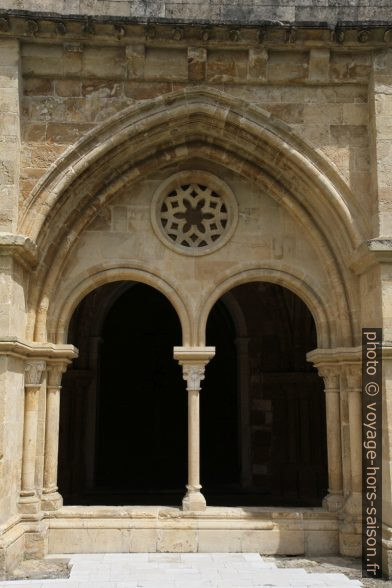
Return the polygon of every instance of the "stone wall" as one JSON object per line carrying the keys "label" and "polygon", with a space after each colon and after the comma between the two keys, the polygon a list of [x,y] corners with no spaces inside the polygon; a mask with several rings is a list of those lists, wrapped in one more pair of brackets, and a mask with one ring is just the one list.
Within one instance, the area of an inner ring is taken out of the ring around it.
{"label": "stone wall", "polygon": [[[101,10],[98,18],[86,19],[87,3],[15,2],[11,9],[53,10],[65,16],[5,13],[0,16],[2,113],[0,146],[2,190],[0,205],[1,251],[0,328],[2,351],[0,380],[1,478],[0,517],[5,529],[0,544],[1,556],[22,532],[18,521],[31,516],[19,500],[23,429],[22,384],[25,359],[31,356],[67,360],[75,355],[64,347],[71,311],[86,294],[102,284],[118,280],[142,281],[160,290],[173,304],[182,323],[185,346],[203,347],[207,314],[216,300],[232,287],[250,281],[271,281],[289,288],[304,299],[315,319],[322,359],[333,366],[332,390],[342,398],[329,413],[334,461],[329,464],[336,491],[329,504],[336,510],[346,500],[340,528],[341,552],[348,554],[360,553],[360,491],[359,346],[361,325],[383,326],[387,352],[391,347],[391,154],[392,36],[390,24],[365,27],[367,16],[389,19],[388,6],[323,6],[309,14],[309,6],[250,4],[241,8],[220,4],[217,13],[208,5],[209,26],[181,26],[181,18],[202,17],[206,4],[177,4],[169,15],[169,5],[137,5],[126,2],[88,3],[92,15]],[[239,211],[238,227],[221,248],[192,258],[170,248],[152,229],[151,204],[154,192],[172,172],[200,169],[220,176],[237,196]],[[45,378],[40,403],[34,410],[37,446],[28,464],[37,521],[29,527],[28,554],[45,554],[46,525],[38,522],[46,507],[42,497],[46,439],[57,440],[56,423],[44,406]],[[248,18],[252,18],[327,19],[332,24],[298,27],[277,23],[265,26]],[[63,511],[64,531],[52,533],[52,550],[71,543],[79,530]],[[392,442],[385,416],[385,502],[390,505]],[[149,24],[131,21],[130,6],[143,19],[173,18],[176,22]],[[386,371],[386,415],[391,414],[390,367]],[[363,19],[359,25],[333,27],[336,18]],[[336,549],[337,530],[336,514],[322,511],[334,527],[332,549]],[[213,19],[237,19],[238,26],[211,26]],[[385,508],[386,535],[392,537],[392,513]],[[283,549],[278,528],[271,549]],[[58,508],[62,498],[56,496],[49,508]],[[118,532],[118,520],[106,522]],[[30,458],[28,436],[23,451]]]}
{"label": "stone wall", "polygon": [[22,46],[22,72],[23,76],[21,194],[24,199],[37,181],[68,146],[84,136],[87,132],[130,105],[196,84],[219,90],[254,103],[290,126],[292,130],[326,156],[337,168],[356,195],[358,210],[365,225],[371,218],[370,183],[369,176],[368,95],[367,86],[372,67],[370,54],[352,50],[332,51],[325,49],[298,50],[253,48],[249,49],[207,49],[203,47],[160,47],[141,44],[104,47],[95,45],[61,44],[50,45],[25,42]]}
{"label": "stone wall", "polygon": [[1,0],[0,8],[63,14],[88,15],[136,18],[145,19],[160,19],[182,21],[205,20],[209,22],[241,22],[275,20],[294,22],[313,22],[322,21],[334,24],[340,20],[366,22],[391,20],[389,0],[342,0],[338,2],[331,0],[306,0],[299,2],[291,0],[247,0],[243,2],[233,2],[229,0],[180,0],[176,2],[171,0],[18,0]]}

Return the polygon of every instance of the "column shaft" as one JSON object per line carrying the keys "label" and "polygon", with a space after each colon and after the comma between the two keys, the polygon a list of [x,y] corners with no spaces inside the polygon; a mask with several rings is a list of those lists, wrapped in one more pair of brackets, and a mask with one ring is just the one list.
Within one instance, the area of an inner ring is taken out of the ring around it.
{"label": "column shaft", "polygon": [[338,389],[326,389],[326,410],[327,432],[328,469],[329,479],[329,492],[332,494],[342,494],[342,484],[343,480],[342,473],[342,458],[341,441],[340,418],[340,398]]}
{"label": "column shaft", "polygon": [[326,362],[315,363],[321,377],[324,381],[326,414],[327,436],[328,472],[328,482],[329,486],[327,495],[323,500],[323,506],[330,511],[335,512],[341,509],[343,505],[343,476],[342,453],[341,428],[340,399],[340,367],[338,363]]}
{"label": "column shaft", "polygon": [[45,443],[44,472],[44,487],[41,505],[44,510],[55,510],[62,505],[62,498],[58,492],[57,481],[58,459],[59,435],[60,405],[60,399],[61,381],[62,375],[66,368],[66,363],[51,363],[48,368],[48,379],[46,401]]}
{"label": "column shaft", "polygon": [[49,388],[47,394],[46,417],[45,448],[44,481],[44,491],[45,493],[57,491],[57,476],[58,454],[59,419],[60,413],[60,388]]}
{"label": "column shaft", "polygon": [[355,388],[349,390],[349,410],[350,432],[351,471],[352,473],[352,492],[356,492],[361,493],[362,489],[362,446],[362,410],[361,389]]}
{"label": "column shaft", "polygon": [[34,496],[35,492],[35,464],[37,441],[38,407],[39,395],[39,387],[31,386],[27,386],[25,393],[24,422],[23,447],[22,470],[22,475],[21,496]]}
{"label": "column shaft", "polygon": [[188,486],[196,490],[201,488],[200,483],[200,418],[199,407],[200,399],[198,390],[189,390],[188,393]]}

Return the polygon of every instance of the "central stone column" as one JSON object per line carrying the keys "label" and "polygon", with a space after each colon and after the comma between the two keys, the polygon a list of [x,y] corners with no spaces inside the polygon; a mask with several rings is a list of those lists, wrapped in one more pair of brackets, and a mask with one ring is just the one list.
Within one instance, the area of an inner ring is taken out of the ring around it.
{"label": "central stone column", "polygon": [[201,382],[204,378],[205,371],[205,367],[210,360],[215,354],[215,347],[174,347],[174,357],[182,367],[183,371],[183,378],[187,382],[188,400],[188,478],[187,491],[183,501],[183,510],[188,510],[196,511],[205,510],[206,506],[206,502],[204,497],[201,492],[200,477],[200,430],[199,397],[201,386]]}

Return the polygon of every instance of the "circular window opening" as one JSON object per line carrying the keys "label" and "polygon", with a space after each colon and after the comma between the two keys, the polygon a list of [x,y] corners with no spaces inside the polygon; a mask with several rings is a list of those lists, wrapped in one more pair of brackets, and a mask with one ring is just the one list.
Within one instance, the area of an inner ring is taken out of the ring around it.
{"label": "circular window opening", "polygon": [[175,174],[166,180],[159,188],[154,195],[151,210],[152,224],[157,235],[168,247],[189,255],[201,255],[209,253],[223,246],[233,234],[237,223],[238,209],[235,197],[231,189],[223,182],[212,174],[201,171],[188,171]]}

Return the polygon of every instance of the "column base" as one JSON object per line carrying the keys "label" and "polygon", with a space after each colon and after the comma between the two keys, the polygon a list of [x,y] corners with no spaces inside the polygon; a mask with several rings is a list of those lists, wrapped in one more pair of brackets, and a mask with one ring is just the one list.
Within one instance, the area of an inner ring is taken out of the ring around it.
{"label": "column base", "polygon": [[182,502],[182,509],[185,511],[202,511],[206,510],[206,502],[205,498],[200,491],[201,487],[194,487],[187,485],[187,492]]}
{"label": "column base", "polygon": [[327,494],[324,498],[322,502],[322,506],[329,512],[336,512],[342,509],[344,503],[344,499],[342,493],[332,493],[332,492]]}
{"label": "column base", "polygon": [[339,534],[340,554],[349,557],[360,557],[362,552],[362,494],[358,492],[354,492],[350,494],[345,503],[341,513],[341,522],[339,530]]}
{"label": "column base", "polygon": [[18,508],[20,513],[27,514],[36,514],[40,512],[41,508],[40,501],[35,493],[36,492],[23,492],[22,490],[18,503]]}
{"label": "column base", "polygon": [[348,497],[345,503],[344,508],[344,512],[355,517],[361,517],[362,513],[362,493],[358,492],[352,492]]}
{"label": "column base", "polygon": [[63,506],[63,499],[57,490],[53,491],[44,491],[41,500],[41,506],[42,510],[49,511],[53,511],[57,510]]}

